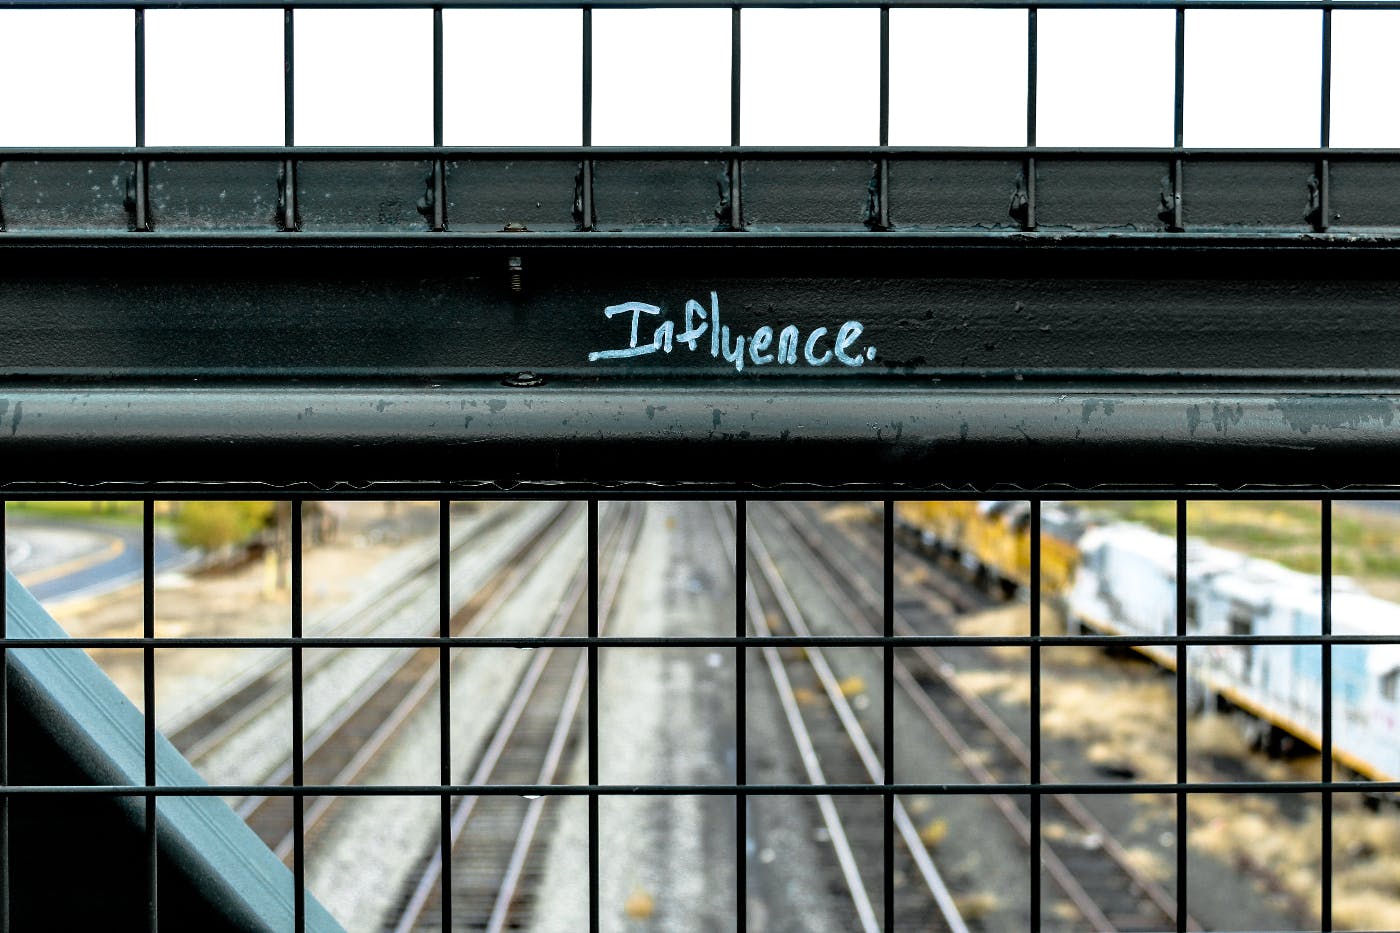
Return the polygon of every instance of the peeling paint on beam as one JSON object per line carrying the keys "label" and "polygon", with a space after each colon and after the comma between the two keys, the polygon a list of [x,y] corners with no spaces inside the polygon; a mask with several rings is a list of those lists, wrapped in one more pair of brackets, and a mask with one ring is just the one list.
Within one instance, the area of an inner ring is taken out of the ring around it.
{"label": "peeling paint on beam", "polygon": [[0,456],[39,477],[80,480],[109,478],[122,462],[214,479],[335,469],[337,475],[451,475],[493,480],[693,481],[830,482],[845,479],[906,484],[968,482],[976,485],[1121,482],[1379,483],[1400,435],[1395,413],[1400,392],[1362,388],[1217,385],[1198,388],[1028,385],[1018,388],[848,382],[841,387],[736,387],[693,381],[600,386],[558,383],[528,389],[474,381],[433,387],[373,386],[163,388],[147,386],[76,391],[71,388],[0,387],[0,410],[25,410],[12,433],[0,432]]}

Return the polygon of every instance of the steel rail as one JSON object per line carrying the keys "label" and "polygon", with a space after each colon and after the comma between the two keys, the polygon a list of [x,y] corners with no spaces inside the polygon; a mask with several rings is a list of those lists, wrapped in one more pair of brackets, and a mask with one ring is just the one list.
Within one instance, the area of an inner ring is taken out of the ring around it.
{"label": "steel rail", "polygon": [[[502,933],[509,919],[510,910],[519,888],[528,853],[549,798],[541,795],[531,801],[511,856],[487,925],[487,933]],[[537,778],[539,784],[552,784],[561,761],[565,745],[577,716],[589,675],[588,657],[582,655],[575,664],[567,694]],[[616,564],[615,573],[611,564],[599,595],[598,630],[602,633],[611,614],[617,595],[640,536],[641,510],[629,516],[629,525],[623,532],[622,560]]]}
{"label": "steel rail", "polygon": [[[933,728],[953,750],[955,756],[974,779],[981,784],[996,786],[1001,783],[984,763],[983,759],[953,723],[932,700],[906,665],[896,660],[894,667],[896,682]],[[1094,930],[1113,930],[1114,926],[1060,858],[1049,846],[1044,845],[1041,854],[1041,864],[1084,919]],[[999,792],[988,798],[1026,846],[1032,845],[1034,835],[1028,818],[1008,795]],[[1003,744],[1016,738],[997,717],[989,721],[989,726]],[[824,577],[818,580],[832,599],[844,601],[844,594],[839,593]],[[955,675],[953,669],[940,659],[937,673],[947,681]],[[815,547],[803,530],[790,523],[789,527],[810,547]]]}
{"label": "steel rail", "polygon": [[[1314,914],[1313,908],[1302,898],[1290,890],[1269,867],[1245,855],[1238,858],[1239,865],[1249,874],[1255,877],[1272,891],[1283,893],[1299,917]],[[948,595],[949,590],[940,584],[949,584],[952,588],[963,589],[976,593],[982,593],[962,574],[940,574],[920,582],[924,584],[915,591],[918,599],[934,611],[937,616],[939,611],[930,600],[943,601],[957,599]],[[1212,776],[1228,779],[1227,773],[1208,761],[1204,763],[1198,762],[1197,766]],[[994,595],[987,595],[987,605],[996,605],[1000,603]],[[868,556],[871,552],[867,543],[862,540],[858,545]],[[1148,658],[1152,663],[1160,666],[1160,662],[1155,658]],[[1187,646],[1183,644],[1176,647],[1183,652]],[[1186,703],[1184,693],[1180,698],[1180,703]],[[1112,839],[1111,835],[1100,838]],[[1178,711],[1178,715],[1185,716],[1183,712]],[[930,586],[934,592],[929,592]]]}
{"label": "steel rail", "polygon": [[[532,659],[479,762],[468,781],[473,785],[486,783],[504,751],[537,687],[552,648],[544,648]],[[398,933],[405,933],[413,927],[425,908],[442,874],[443,866],[441,849],[436,847],[394,929]],[[557,610],[551,628],[569,618],[577,611],[582,599],[584,582],[581,570],[571,579],[569,591]],[[478,799],[476,794],[462,800],[453,812],[449,825],[449,846],[454,848]]]}
{"label": "steel rail", "polygon": [[[919,833],[902,802],[896,797],[894,803],[895,827],[914,861],[940,912],[954,933],[968,933],[968,928],[947,885],[919,837]],[[803,653],[811,664],[872,782],[884,783],[884,767],[841,688],[837,678],[820,649],[810,648]],[[794,632],[803,635],[811,634],[803,615],[763,540],[756,526],[750,530],[748,541],[762,575],[776,599],[785,621]]]}
{"label": "steel rail", "polygon": [[[431,648],[403,652],[393,661],[383,665],[304,742],[305,762],[311,762],[331,748],[331,743],[372,704],[400,673],[416,662],[437,660],[437,652]],[[457,619],[459,637],[470,638],[490,623],[502,606],[515,597],[518,585],[536,571],[549,549],[549,533],[569,510],[561,510],[552,521],[537,528],[518,552],[521,561],[503,567],[491,580],[492,586],[484,602],[464,619]],[[236,810],[239,816],[251,824],[276,797],[264,793],[251,796],[242,801]],[[329,784],[334,786],[347,784],[373,759],[361,757],[362,748]],[[330,807],[321,805],[327,794],[316,799],[306,816],[308,831],[324,817]],[[293,762],[287,762],[265,779],[267,785],[284,785],[292,778]],[[382,720],[368,743],[376,754],[393,736]],[[284,855],[295,843],[295,839],[282,836],[275,850]],[[435,686],[438,666],[430,664],[430,675]],[[435,631],[438,625],[435,619],[430,626]]]}
{"label": "steel rail", "polygon": [[[829,836],[842,875],[863,928],[868,933],[878,933],[879,925],[831,793],[818,793],[816,802]],[[773,646],[763,646],[761,650],[786,720],[797,747],[798,754],[811,786],[816,787],[828,786],[810,734],[803,720],[781,659]],[[746,596],[744,603],[749,623],[757,635],[768,631],[767,621],[760,608],[761,604],[751,576],[746,575],[743,582]],[[737,547],[737,531],[726,528],[734,522],[725,509],[716,505],[712,507],[711,514],[720,538],[729,542],[731,547]]]}
{"label": "steel rail", "polygon": [[[273,663],[251,665],[205,700],[203,711],[191,716],[178,726],[167,731],[167,737],[192,762],[201,761],[281,699],[285,691],[279,682],[281,673],[291,668],[290,657],[280,657]],[[414,599],[422,595],[423,588],[435,582],[438,555],[435,551],[410,565],[404,572],[377,584],[355,598],[352,603],[337,608],[315,628],[328,637],[374,637],[368,634]],[[341,655],[336,653],[317,653],[303,668],[303,676],[317,672]],[[505,508],[486,521],[491,528],[505,520],[511,510]],[[466,536],[469,532],[464,530],[450,549],[454,555],[467,544]],[[559,509],[537,520],[548,527],[563,511]],[[518,547],[504,557],[503,563],[508,565],[524,554]],[[480,596],[474,593],[467,602]],[[424,579],[431,573],[434,580]]]}
{"label": "steel rail", "polygon": [[[1071,794],[1050,795],[1087,834],[1095,834],[1101,839],[1103,850],[1168,919],[1174,922],[1177,905],[1167,892],[1132,865],[1125,850],[1112,833]],[[957,684],[955,670],[929,649],[924,649],[927,655],[915,650],[967,708],[977,716],[1025,768],[1029,769],[1032,759],[1021,740],[981,698]],[[841,577],[859,590],[867,606],[873,606],[871,599],[879,599],[868,583],[843,555],[835,553],[831,548],[819,548],[808,535],[789,518],[796,510],[789,509],[785,515],[789,526],[817,556],[830,564],[841,563],[845,565]],[[902,614],[896,611],[896,625],[905,631],[914,631]],[[1043,779],[1053,782],[1058,779],[1042,761],[1041,770]],[[860,538],[855,544],[867,555],[871,554],[869,542]],[[1188,916],[1188,929],[1199,930],[1200,926]],[[1042,858],[1053,849],[1047,841],[1042,850]]]}
{"label": "steel rail", "polygon": [[[505,928],[512,904],[520,886],[528,854],[542,817],[547,797],[539,796],[530,801],[487,924],[488,933],[497,933]],[[542,784],[553,783],[587,683],[587,661],[577,664],[566,694],[564,708],[554,731],[537,779]]]}
{"label": "steel rail", "polygon": [[[1087,834],[1095,834],[1102,840],[1102,850],[1116,866],[1170,921],[1174,922],[1178,906],[1167,892],[1132,865],[1124,848],[1102,822],[1071,794],[1057,793],[1049,795]],[[1029,770],[1031,759],[1025,744],[983,700],[960,685],[952,668],[929,647],[917,646],[912,649],[959,700],[1023,766]],[[810,529],[798,528],[790,509],[782,513],[789,527],[818,558],[829,565],[856,591],[870,612],[876,612],[881,600],[867,581],[838,548],[822,547],[811,538]],[[1063,889],[1066,880],[1079,891],[1064,890],[1080,910],[1094,901],[1084,887],[1065,869],[1051,872]],[[1107,926],[1100,926],[1099,921],[1087,913],[1085,919],[1098,929],[1113,929],[1112,925],[1094,903],[1093,909]],[[902,633],[915,631],[901,611],[895,610],[895,625]],[[1060,783],[1047,764],[1041,764],[1042,777],[1046,783]],[[1042,844],[1042,863],[1051,858],[1058,859],[1048,841]],[[818,577],[819,583],[835,597],[841,597],[826,577]],[[1200,930],[1200,925],[1193,918],[1187,917],[1187,929]],[[869,555],[869,542],[857,541],[857,546]],[[922,712],[927,712],[933,704],[916,704]],[[859,621],[860,627],[869,628],[868,624]],[[917,683],[911,672],[909,680]]]}
{"label": "steel rail", "polygon": [[[167,738],[193,763],[199,762],[230,740],[282,698],[285,692],[276,682],[292,666],[287,656],[267,665],[257,665],[242,672],[240,676],[210,697],[201,713],[181,726],[167,731]],[[426,571],[418,567],[377,587],[374,592],[379,599],[351,614],[347,614],[321,631],[332,637],[365,635],[419,594],[413,591]],[[304,666],[303,673],[314,673],[336,656],[317,653],[313,662]]]}
{"label": "steel rail", "polygon": [[[832,796],[828,793],[816,796],[816,800],[842,874],[863,929],[868,933],[878,933],[880,928],[854,854]],[[812,739],[802,719],[792,687],[775,648],[763,647],[762,652],[786,719],[808,779],[813,785],[820,786],[827,783]],[[766,628],[766,622],[758,608],[760,600],[750,578],[746,583],[748,613],[752,624],[761,634]]]}
{"label": "steel rail", "polygon": [[[506,752],[510,742],[554,652],[554,647],[545,647],[537,653],[521,678],[490,740],[473,769],[469,779],[469,786],[486,785]],[[634,545],[640,512],[630,509],[611,527],[608,537],[615,543],[619,540],[625,543],[620,552],[626,556],[620,564],[610,565],[600,597],[600,618],[607,618]],[[406,933],[413,928],[426,908],[443,872],[442,849],[436,846],[394,928],[395,933]],[[584,568],[579,567],[571,578],[564,598],[559,604],[548,626],[555,635],[576,619],[582,607],[587,582]],[[449,848],[455,849],[481,797],[478,791],[462,797],[453,812],[449,828]],[[553,738],[545,758],[547,763],[556,744]],[[550,783],[552,778],[539,780],[540,785]]]}

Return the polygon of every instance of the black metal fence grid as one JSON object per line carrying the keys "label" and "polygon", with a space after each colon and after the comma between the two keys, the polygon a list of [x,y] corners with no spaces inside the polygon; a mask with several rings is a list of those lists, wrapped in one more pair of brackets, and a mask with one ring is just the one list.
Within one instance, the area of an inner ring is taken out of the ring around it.
{"label": "black metal fence grid", "polygon": [[[461,795],[585,796],[588,800],[590,927],[598,929],[599,848],[598,807],[602,796],[719,795],[736,799],[737,927],[745,929],[745,799],[756,795],[879,795],[884,801],[885,925],[895,926],[893,801],[901,794],[959,796],[1026,795],[1033,809],[1029,871],[1032,926],[1041,924],[1039,804],[1045,794],[1122,794],[1123,785],[1042,781],[1040,649],[1058,646],[1162,646],[1176,648],[1176,781],[1131,784],[1132,792],[1176,795],[1176,929],[1187,930],[1186,807],[1192,794],[1320,794],[1322,799],[1322,930],[1332,930],[1332,795],[1400,792],[1400,782],[1333,780],[1331,647],[1349,644],[1400,644],[1400,635],[1338,636],[1331,632],[1332,500],[1395,497],[1400,490],[1151,488],[1103,490],[1000,491],[1032,503],[1032,593],[1039,589],[1041,504],[1063,498],[1170,498],[1177,503],[1176,634],[1170,636],[1044,635],[1038,599],[1031,599],[1030,634],[1022,636],[902,636],[894,634],[893,503],[889,490],[838,488],[763,491],[717,488],[664,491],[667,495],[731,498],[736,504],[736,614],[734,636],[641,638],[598,634],[598,504],[604,499],[655,497],[657,490],[622,489],[588,492],[588,635],[547,638],[453,637],[449,629],[450,562],[441,559],[439,637],[316,637],[302,634],[300,502],[314,498],[438,498],[441,504],[440,551],[447,554],[449,503],[464,498],[559,498],[562,489],[505,490],[438,485],[321,490],[311,487],[272,489],[172,485],[156,496],[133,485],[70,489],[19,483],[4,490],[8,498],[123,498],[143,501],[143,635],[139,638],[16,639],[0,613],[0,866],[8,866],[10,802],[37,796],[87,795],[145,798],[148,928],[159,929],[156,893],[160,796],[286,795],[295,801],[294,897],[297,933],[306,925],[304,798],[312,795],[438,797],[442,803],[443,890],[451,889],[450,798]],[[890,166],[904,160],[1006,160],[1021,163],[1025,187],[1017,217],[1018,235],[1039,229],[1036,164],[1067,160],[1161,162],[1170,167],[1169,199],[1161,218],[1163,238],[1187,232],[1185,167],[1196,161],[1292,161],[1312,165],[1318,191],[1305,237],[1328,236],[1333,162],[1400,162],[1400,148],[1331,148],[1333,11],[1400,11],[1400,0],[1013,0],[768,0],[739,4],[717,0],[441,0],[302,0],[292,5],[255,0],[0,0],[0,9],[129,9],[133,11],[135,145],[130,147],[0,148],[0,162],[98,159],[129,163],[133,181],[129,231],[6,231],[0,190],[0,242],[60,238],[245,238],[248,233],[165,231],[150,213],[151,162],[276,162],[281,196],[275,234],[334,237],[303,232],[297,202],[299,166],[309,161],[398,160],[431,164],[423,227],[387,237],[499,237],[501,233],[454,229],[449,214],[449,161],[566,160],[579,163],[577,234],[605,238],[595,222],[594,164],[608,161],[710,159],[725,163],[730,194],[719,229],[695,235],[754,234],[745,229],[743,164],[750,160],[863,159],[876,163],[875,208],[864,230],[823,231],[823,238],[858,240],[928,234],[898,231],[898,204],[888,196]],[[154,502],[168,496],[264,498],[271,494],[293,495],[291,631],[287,637],[157,637],[154,622]],[[593,146],[592,10],[640,7],[731,9],[730,144],[711,147]],[[284,144],[279,147],[179,147],[146,145],[145,10],[178,9],[284,9]],[[747,633],[745,600],[747,502],[770,498],[852,498],[867,492],[884,499],[884,630],[881,636],[758,636]],[[601,647],[697,647],[737,651],[736,724],[739,751],[735,783],[695,785],[601,785],[597,754],[598,651]],[[750,784],[745,766],[745,649],[767,646],[871,646],[883,649],[884,780],[860,784]],[[864,146],[748,146],[741,141],[742,8],[862,8],[880,12],[879,142]],[[295,144],[295,9],[375,9],[432,9],[433,145],[424,147],[309,147]],[[444,146],[444,9],[578,9],[582,17],[581,145],[537,148]],[[439,714],[441,770],[438,784],[351,786],[306,785],[302,771],[302,652],[309,647],[440,648]],[[550,647],[584,648],[588,661],[588,783],[581,785],[467,785],[452,783],[449,651],[456,647]],[[155,773],[155,651],[185,648],[284,648],[292,653],[293,777],[290,786],[158,786]],[[1173,144],[1169,147],[1058,148],[1037,146],[1037,13],[1041,9],[1170,10],[1175,12]],[[1027,11],[1026,145],[1011,147],[890,146],[890,11],[909,8],[1019,9]],[[918,645],[1013,646],[1031,648],[1031,768],[1028,781],[990,785],[899,783],[892,721],[895,650]],[[97,647],[142,649],[145,714],[145,784],[108,786],[18,786],[10,784],[6,732],[8,651]],[[1196,10],[1310,10],[1322,18],[1318,146],[1311,148],[1197,148],[1184,146],[1186,13]],[[1230,637],[1186,633],[1186,523],[1188,500],[1245,497],[1321,501],[1322,631],[1317,635]],[[1320,645],[1322,669],[1322,777],[1318,782],[1189,782],[1186,747],[1187,649],[1195,645]],[[0,931],[10,927],[10,876],[0,868]],[[928,498],[983,498],[989,491],[926,490]],[[0,554],[4,553],[3,505],[0,501]],[[798,242],[803,233],[788,231],[781,241]]]}
{"label": "black metal fence grid", "polygon": [[[762,0],[744,4],[714,0],[609,0],[584,4],[576,0],[315,0],[287,4],[263,0],[0,0],[0,13],[7,9],[132,9],[134,16],[134,147],[0,147],[0,162],[102,160],[131,163],[132,177],[127,207],[131,231],[164,237],[218,239],[228,232],[162,230],[152,221],[150,167],[153,162],[269,161],[277,163],[279,203],[276,232],[303,232],[298,205],[298,166],[305,162],[371,160],[416,161],[432,166],[420,210],[426,222],[418,231],[396,230],[393,237],[430,234],[469,238],[497,236],[501,231],[452,229],[448,215],[450,161],[569,160],[579,164],[574,212],[578,232],[602,233],[596,222],[594,164],[612,161],[708,159],[726,163],[726,193],[716,214],[721,224],[707,235],[746,231],[743,164],[752,160],[869,159],[875,166],[865,230],[822,231],[827,238],[859,238],[871,233],[926,236],[934,230],[898,229],[897,207],[890,195],[890,168],[902,160],[1007,160],[1021,164],[1021,180],[1011,212],[1021,233],[1038,231],[1037,161],[1160,161],[1168,168],[1169,180],[1158,216],[1166,234],[1187,232],[1185,166],[1197,161],[1258,163],[1283,160],[1313,165],[1305,229],[1310,236],[1328,233],[1331,224],[1332,162],[1400,162],[1400,148],[1331,148],[1333,11],[1400,11],[1400,0],[953,0]],[[284,145],[239,147],[146,146],[145,11],[169,9],[284,9]],[[594,146],[593,141],[593,9],[711,8],[732,10],[729,89],[730,137],[728,146]],[[579,9],[582,17],[581,146],[444,146],[444,9]],[[872,146],[750,146],[741,144],[742,58],[741,10],[748,8],[865,9],[879,12],[878,143]],[[295,9],[432,9],[432,146],[298,146],[295,141]],[[1173,145],[1161,147],[1045,147],[1037,145],[1038,47],[1037,13],[1042,9],[1175,11]],[[894,9],[1018,9],[1027,11],[1025,146],[890,146],[890,12]],[[1184,146],[1187,13],[1210,10],[1311,10],[1321,15],[1318,146],[1310,148],[1264,147],[1205,148]],[[14,239],[81,238],[101,231],[9,230]]]}
{"label": "black metal fence grid", "polygon": [[[1163,636],[1046,635],[1041,632],[1040,599],[1030,598],[1028,636],[896,635],[894,628],[894,498],[883,500],[883,594],[885,627],[881,636],[749,635],[746,624],[746,506],[760,497],[735,498],[736,622],[733,637],[623,637],[598,634],[598,496],[587,498],[588,635],[584,636],[495,637],[449,636],[449,510],[454,498],[440,498],[440,637],[314,637],[301,634],[302,499],[291,499],[291,633],[289,637],[185,637],[154,634],[154,497],[143,497],[143,637],[134,638],[23,639],[8,636],[0,618],[0,866],[9,866],[9,803],[37,796],[87,795],[146,798],[146,868],[149,885],[149,930],[160,928],[155,896],[159,826],[154,802],[158,797],[243,795],[288,796],[295,800],[294,874],[297,933],[305,928],[306,867],[303,801],[308,795],[430,797],[442,800],[443,891],[451,891],[451,797],[462,795],[586,796],[588,800],[590,929],[598,930],[599,872],[598,801],[605,796],[726,796],[736,798],[737,929],[745,929],[745,799],[760,795],[880,795],[884,801],[884,888],[886,928],[895,929],[893,803],[897,795],[969,796],[1026,795],[1032,807],[1029,873],[1032,929],[1041,921],[1041,798],[1054,794],[1122,795],[1125,785],[1100,782],[1050,782],[1042,780],[1041,723],[1041,648],[1057,646],[1176,646],[1176,781],[1129,784],[1132,793],[1175,795],[1177,930],[1188,930],[1187,802],[1190,795],[1243,793],[1279,795],[1320,794],[1322,803],[1321,930],[1332,930],[1332,795],[1400,793],[1400,781],[1336,780],[1332,764],[1332,646],[1400,643],[1400,635],[1346,636],[1332,634],[1332,504],[1349,496],[1296,491],[1281,497],[1320,502],[1321,632],[1314,636],[1195,636],[1186,632],[1188,504],[1191,498],[1176,497],[1176,634]],[[157,648],[289,648],[293,662],[293,777],[291,785],[172,786],[158,784],[155,777],[155,652]],[[301,651],[317,647],[392,647],[396,646],[440,648],[439,712],[441,771],[439,784],[314,785],[303,783]],[[125,647],[142,649],[145,728],[145,785],[18,786],[9,784],[5,735],[7,651],[58,648]],[[736,779],[734,783],[625,785],[599,783],[597,719],[598,648],[697,647],[736,649]],[[752,783],[747,780],[745,758],[745,648],[874,646],[883,649],[884,780],[856,784]],[[458,784],[450,773],[450,650],[455,647],[579,647],[587,650],[588,780],[586,784]],[[1030,771],[1027,781],[989,784],[898,782],[895,768],[893,663],[896,650],[919,645],[1014,646],[1030,648]],[[1195,645],[1320,645],[1321,657],[1321,780],[1312,781],[1189,781],[1187,774],[1187,648]],[[1059,493],[1020,493],[1030,504],[1031,578],[1028,593],[1040,590],[1042,504],[1072,497]],[[9,871],[0,869],[0,928],[9,924]],[[935,497],[977,499],[987,494],[966,492]],[[0,501],[0,555],[4,544],[4,503]],[[443,897],[444,927],[450,923],[450,899]],[[0,602],[6,579],[0,574]]]}

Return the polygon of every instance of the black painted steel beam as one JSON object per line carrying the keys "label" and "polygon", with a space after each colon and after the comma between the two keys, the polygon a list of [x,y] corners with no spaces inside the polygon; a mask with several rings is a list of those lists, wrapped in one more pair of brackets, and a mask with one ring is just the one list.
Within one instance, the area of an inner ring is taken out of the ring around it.
{"label": "black painted steel beam", "polygon": [[[892,489],[1196,484],[1334,487],[1391,484],[1400,378],[1400,269],[1393,260],[1400,215],[1396,152],[1134,150],[1108,154],[1022,148],[1003,151],[631,150],[342,152],[273,147],[252,158],[186,150],[34,153],[0,163],[0,322],[0,454],[11,482],[198,477],[231,481],[407,477],[506,483],[775,485],[868,483]],[[136,164],[148,167],[148,210],[137,234],[124,184]],[[1027,164],[1035,171],[1035,231],[1012,215]],[[295,166],[296,230],[287,229],[277,178]],[[1329,179],[1326,218],[1309,205],[1321,162]],[[577,213],[585,161],[588,215]]]}
{"label": "black painted steel beam", "polygon": [[873,483],[915,487],[1125,483],[1172,484],[1394,483],[1400,437],[1400,392],[1386,388],[1211,385],[1194,386],[1024,385],[1020,388],[897,382],[852,382],[845,386],[730,386],[718,382],[641,382],[604,386],[564,382],[516,389],[493,383],[422,385],[211,386],[202,388],[30,386],[0,390],[0,452],[13,479],[100,481],[144,478],[160,462],[171,472],[212,480],[281,479],[316,474],[335,479],[438,476],[449,479],[742,484]]}

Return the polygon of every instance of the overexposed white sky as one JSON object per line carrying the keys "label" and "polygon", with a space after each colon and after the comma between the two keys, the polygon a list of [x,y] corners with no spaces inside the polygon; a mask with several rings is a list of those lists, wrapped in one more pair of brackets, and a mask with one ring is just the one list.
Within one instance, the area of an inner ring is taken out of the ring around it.
{"label": "overexposed white sky", "polygon": [[[730,143],[730,10],[684,10],[600,10],[593,13],[593,142],[598,145],[724,145]],[[449,10],[444,13],[444,142],[449,145],[574,145],[581,142],[581,12],[577,10]],[[741,142],[752,145],[870,145],[878,142],[879,13],[871,9],[773,10],[743,10]],[[432,13],[427,10],[304,10],[296,12],[295,142],[305,145],[426,145],[432,142]],[[1174,12],[1154,10],[1044,10],[1039,13],[1037,143],[1052,146],[1170,146],[1173,129]],[[282,15],[280,10],[157,10],[146,13],[148,145],[279,145],[283,142]],[[1021,10],[895,10],[891,14],[890,143],[897,145],[1020,145],[1026,142],[1026,12]],[[1189,146],[1311,146],[1319,144],[1321,13],[1317,11],[1195,11],[1187,12],[1185,142]],[[0,146],[124,146],[134,144],[133,11],[0,11]],[[1400,113],[1386,91],[1400,39],[1400,12],[1334,11],[1332,146],[1400,146]]]}

